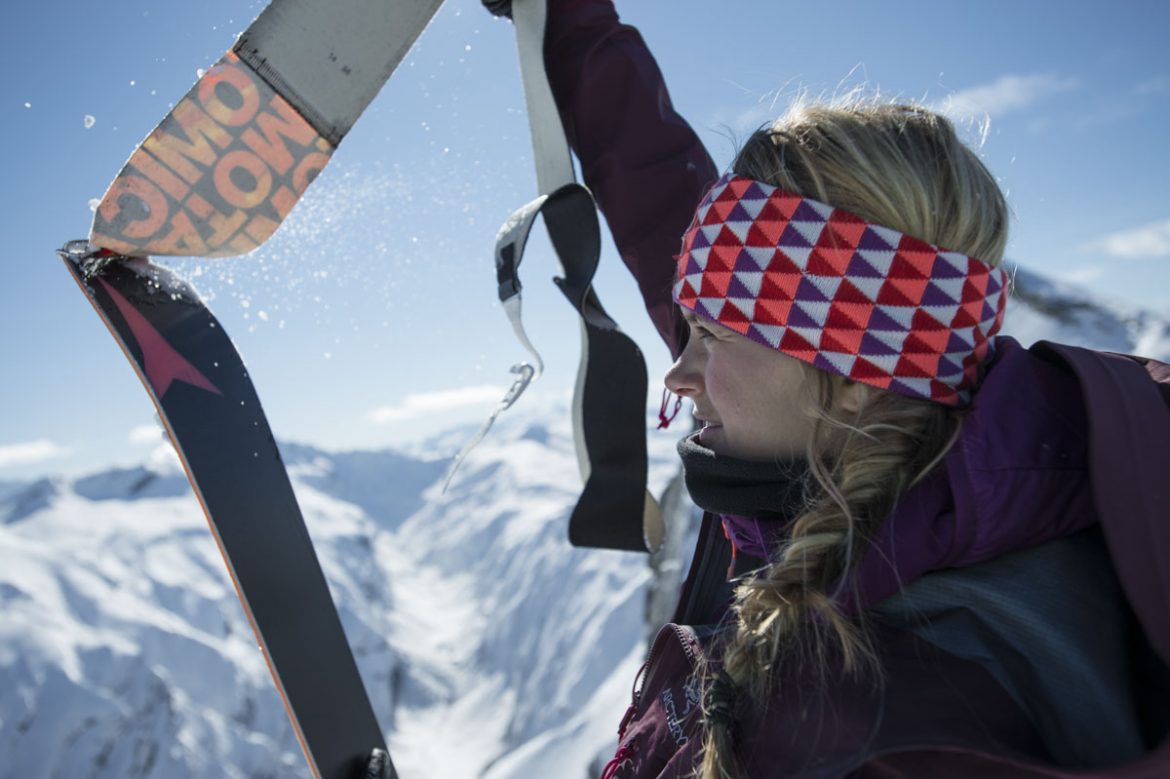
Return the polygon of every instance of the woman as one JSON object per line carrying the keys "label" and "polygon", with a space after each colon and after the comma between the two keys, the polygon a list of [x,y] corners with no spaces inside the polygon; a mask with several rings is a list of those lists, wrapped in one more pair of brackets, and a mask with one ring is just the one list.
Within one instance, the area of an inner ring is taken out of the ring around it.
{"label": "woman", "polygon": [[1008,211],[993,178],[943,118],[920,107],[857,102],[834,106],[802,105],[748,139],[728,175],[719,179],[695,135],[672,110],[659,74],[636,31],[619,24],[609,2],[551,1],[546,61],[571,140],[624,259],[638,279],[649,311],[678,360],[665,377],[669,389],[692,400],[702,429],[679,444],[691,497],[708,513],[675,619],[654,641],[604,777],[934,776],[1160,776],[1170,769],[1170,749],[1151,755],[1170,727],[1167,666],[1133,617],[1104,545],[1092,493],[1086,415],[1074,378],[1006,338],[997,338],[1007,292],[1002,262]]}
{"label": "woman", "polygon": [[[679,260],[676,298],[691,326],[691,339],[665,380],[673,391],[692,400],[703,429],[680,444],[689,487],[698,505],[719,514],[736,551],[757,558],[735,589],[729,627],[717,631],[708,653],[717,656],[705,719],[704,776],[738,775],[737,749],[753,742],[735,729],[788,687],[828,695],[834,675],[851,673],[876,687],[874,697],[837,688],[855,734],[880,743],[889,735],[865,707],[897,691],[882,691],[883,667],[892,662],[865,623],[873,608],[928,571],[977,563],[1022,546],[1069,535],[1095,521],[1083,466],[1084,445],[1074,403],[1058,412],[1040,395],[1034,395],[1023,424],[993,442],[1012,451],[993,460],[985,454],[987,438],[980,422],[962,428],[974,393],[996,357],[1010,365],[995,386],[1014,381],[1020,348],[1010,341],[992,349],[1004,308],[1006,276],[997,268],[1006,242],[1007,209],[996,184],[979,160],[958,141],[947,121],[921,108],[861,103],[834,107],[801,106],[748,140],[728,176],[718,182],[700,206]],[[961,719],[931,736],[965,744],[967,726],[998,727],[997,744],[1024,751],[1044,741],[1025,718],[1003,717],[1006,701],[976,701],[965,693],[935,707],[965,710]],[[788,762],[789,771],[842,772],[864,750],[831,734],[785,752],[809,763]],[[1012,495],[991,512],[979,512],[964,494]],[[817,728],[837,729],[840,723],[816,713]],[[938,717],[925,709],[899,726]],[[794,728],[789,711],[775,722],[781,731]],[[1036,510],[1045,502],[1060,512]],[[925,668],[908,673],[925,680]]]}

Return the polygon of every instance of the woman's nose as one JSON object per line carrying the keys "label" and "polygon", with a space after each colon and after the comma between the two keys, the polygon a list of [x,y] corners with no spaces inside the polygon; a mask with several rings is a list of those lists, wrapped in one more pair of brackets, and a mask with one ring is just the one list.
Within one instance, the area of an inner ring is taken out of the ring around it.
{"label": "woman's nose", "polygon": [[698,339],[692,336],[683,351],[673,365],[669,368],[664,377],[664,383],[670,391],[681,397],[692,397],[703,390],[703,367],[705,356],[700,352],[705,352]]}

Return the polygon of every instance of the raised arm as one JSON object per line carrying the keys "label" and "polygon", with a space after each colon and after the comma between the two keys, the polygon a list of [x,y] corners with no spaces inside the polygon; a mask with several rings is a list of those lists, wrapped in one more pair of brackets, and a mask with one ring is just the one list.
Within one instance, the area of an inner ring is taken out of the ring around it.
{"label": "raised arm", "polygon": [[679,243],[705,188],[717,178],[715,166],[693,129],[674,110],[660,70],[637,29],[621,23],[611,0],[550,0],[544,53],[549,78],[571,145],[580,160],[586,185],[591,189],[607,221],[621,257],[636,278],[648,313],[675,358],[685,343],[686,328],[670,296]]}

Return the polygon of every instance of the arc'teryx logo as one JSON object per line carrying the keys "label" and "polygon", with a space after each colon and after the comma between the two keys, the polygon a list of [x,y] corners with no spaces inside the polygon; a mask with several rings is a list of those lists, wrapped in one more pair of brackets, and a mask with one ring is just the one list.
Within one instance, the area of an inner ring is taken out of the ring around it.
{"label": "arc'teryx logo", "polygon": [[659,697],[666,715],[666,724],[677,745],[681,746],[687,743],[689,739],[684,730],[684,722],[699,706],[701,699],[701,683],[697,678],[691,677],[682,689],[683,695],[683,710],[679,712],[675,702],[674,688],[665,689]]}

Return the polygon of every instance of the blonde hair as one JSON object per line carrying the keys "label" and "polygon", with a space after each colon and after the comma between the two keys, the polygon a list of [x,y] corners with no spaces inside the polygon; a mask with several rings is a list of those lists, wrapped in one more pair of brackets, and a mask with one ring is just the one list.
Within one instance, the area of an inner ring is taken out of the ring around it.
{"label": "blonde hair", "polygon": [[[705,744],[699,774],[704,779],[738,779],[732,719],[736,700],[746,694],[759,703],[774,689],[779,663],[794,663],[800,674],[816,673],[822,686],[831,670],[869,676],[880,685],[881,668],[865,627],[864,611],[851,617],[841,612],[834,600],[882,520],[890,514],[900,496],[938,464],[958,436],[961,414],[941,405],[859,385],[862,399],[855,413],[844,413],[838,400],[846,379],[806,366],[806,386],[813,396],[815,430],[806,450],[811,477],[808,504],[791,523],[791,531],[771,556],[772,563],[737,585],[731,610],[736,622],[723,647],[718,676],[706,669]],[[949,120],[921,106],[851,100],[833,105],[799,103],[780,119],[750,136],[733,165],[734,172],[845,209],[873,222],[995,265],[1001,262],[1007,238],[1008,207],[993,177],[975,154],[961,142]]]}

